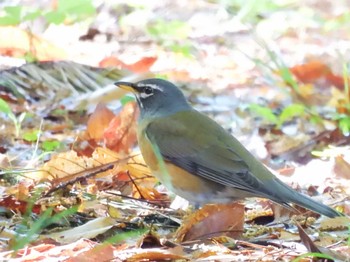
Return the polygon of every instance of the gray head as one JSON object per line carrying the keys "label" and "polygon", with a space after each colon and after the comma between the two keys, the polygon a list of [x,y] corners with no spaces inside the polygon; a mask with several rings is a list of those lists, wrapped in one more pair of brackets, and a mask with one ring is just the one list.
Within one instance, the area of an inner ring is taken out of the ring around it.
{"label": "gray head", "polygon": [[181,111],[190,110],[193,108],[187,103],[186,99],[180,89],[170,82],[165,80],[153,78],[140,81],[136,83],[122,82],[117,82],[114,84],[121,88],[131,91],[135,94],[141,113],[141,118],[148,117],[155,117],[164,116],[175,113]]}

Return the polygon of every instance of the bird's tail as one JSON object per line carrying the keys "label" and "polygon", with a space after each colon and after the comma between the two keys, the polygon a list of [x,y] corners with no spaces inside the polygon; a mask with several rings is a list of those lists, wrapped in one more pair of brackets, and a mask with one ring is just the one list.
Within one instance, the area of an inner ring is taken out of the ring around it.
{"label": "bird's tail", "polygon": [[[274,188],[277,189],[281,189],[283,192],[280,193],[283,195],[283,200],[288,200],[285,202],[294,203],[300,206],[331,218],[342,216],[344,216],[343,214],[337,211],[332,208],[325,205],[320,202],[318,202],[309,197],[294,190],[279,180],[274,178],[274,182],[280,184]],[[275,192],[276,197],[278,197],[278,193],[280,192]],[[279,203],[281,202],[279,201],[275,201]]]}

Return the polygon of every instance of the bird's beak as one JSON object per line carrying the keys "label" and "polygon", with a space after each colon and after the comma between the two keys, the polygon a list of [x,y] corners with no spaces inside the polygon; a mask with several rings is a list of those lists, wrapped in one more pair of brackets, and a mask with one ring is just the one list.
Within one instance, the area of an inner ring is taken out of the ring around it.
{"label": "bird's beak", "polygon": [[137,92],[136,85],[132,83],[128,82],[115,82],[114,85],[118,86],[118,87],[128,91],[130,91],[134,93],[136,93]]}

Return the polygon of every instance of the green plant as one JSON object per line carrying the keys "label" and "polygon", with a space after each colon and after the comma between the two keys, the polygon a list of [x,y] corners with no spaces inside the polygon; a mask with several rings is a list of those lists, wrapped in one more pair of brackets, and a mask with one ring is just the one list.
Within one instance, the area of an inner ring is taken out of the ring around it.
{"label": "green plant", "polygon": [[330,259],[331,261],[335,259],[330,256],[326,254],[321,253],[309,252],[310,253],[306,253],[297,257],[298,258],[293,259],[292,262],[298,262],[304,258],[306,257],[321,258]]}
{"label": "green plant", "polygon": [[18,137],[19,135],[22,123],[26,116],[26,112],[22,112],[17,118],[16,116],[12,111],[8,103],[4,100],[0,98],[0,112],[4,113],[13,123],[15,127],[15,136]]}
{"label": "green plant", "polygon": [[0,18],[0,25],[5,26],[13,25],[17,25],[23,22],[32,21],[41,16],[41,11],[39,10],[21,6],[8,6],[3,8],[3,10],[5,14],[1,17]]}
{"label": "green plant", "polygon": [[45,19],[48,24],[52,24],[71,23],[77,22],[92,16],[96,13],[96,9],[93,5],[92,0],[78,0],[74,1],[68,0],[57,0],[57,8],[50,10],[43,10],[26,6],[8,6],[3,8],[4,15],[0,17],[0,25],[18,25],[24,22],[29,22],[41,17]]}
{"label": "green plant", "polygon": [[271,109],[267,107],[255,104],[251,104],[250,106],[249,104],[249,109],[254,113],[265,120],[270,124],[274,124],[279,129],[281,128],[284,123],[291,120],[295,117],[300,117],[305,115],[307,111],[307,110],[306,106],[299,104],[291,104],[285,107],[279,115],[275,114],[272,109]]}
{"label": "green plant", "polygon": [[72,215],[76,213],[78,209],[77,207],[73,207],[56,214],[52,215],[53,211],[51,207],[44,211],[38,218],[34,220],[31,216],[31,209],[34,205],[28,205],[30,208],[24,217],[20,229],[16,233],[17,235],[13,244],[12,249],[16,251],[24,247],[37,238],[37,235],[45,228],[51,224],[55,223],[68,216]]}
{"label": "green plant", "polygon": [[228,0],[219,0],[217,1],[223,6],[231,13],[235,14],[237,19],[242,20],[240,21],[255,23],[262,19],[266,14],[276,12],[282,9],[287,9],[290,5],[295,4],[294,0],[258,0],[260,1],[254,0],[234,0],[236,1]]}
{"label": "green plant", "polygon": [[45,152],[51,152],[61,147],[62,145],[63,144],[59,141],[55,140],[47,140],[42,142],[41,147]]}
{"label": "green plant", "polygon": [[335,113],[333,117],[333,120],[337,121],[338,126],[344,135],[348,136],[350,133],[350,93],[349,80],[350,82],[348,65],[345,62],[343,65],[343,69],[344,89],[344,100],[342,104],[341,103],[342,110],[341,108],[342,113]]}
{"label": "green plant", "polygon": [[176,53],[180,53],[186,57],[190,57],[193,49],[193,43],[189,40],[189,36],[191,32],[191,28],[186,22],[180,21],[167,21],[160,19],[151,23],[147,27],[147,33],[153,38],[166,48],[167,48]]}
{"label": "green plant", "polygon": [[23,140],[27,141],[28,142],[36,142],[38,139],[40,135],[40,131],[38,130],[32,130],[32,131],[24,133],[23,136]]}
{"label": "green plant", "polygon": [[56,223],[62,219],[68,216],[72,215],[76,213],[79,207],[72,207],[59,213],[53,214],[53,208],[49,208],[42,213],[39,217],[33,219],[33,215],[32,211],[36,201],[40,198],[43,189],[36,189],[28,200],[25,213],[23,214],[21,223],[18,227],[18,229],[16,232],[16,237],[13,242],[12,249],[16,251],[24,247],[31,242],[37,238],[37,236],[43,229],[51,224]]}

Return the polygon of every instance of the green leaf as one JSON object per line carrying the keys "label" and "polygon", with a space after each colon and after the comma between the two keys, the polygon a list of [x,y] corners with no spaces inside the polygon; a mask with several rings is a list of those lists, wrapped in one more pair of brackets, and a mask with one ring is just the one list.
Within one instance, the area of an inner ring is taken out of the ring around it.
{"label": "green leaf", "polygon": [[347,136],[348,135],[350,134],[350,117],[348,116],[343,118],[342,118],[339,120],[339,124],[338,125],[343,134]]}
{"label": "green leaf", "polygon": [[53,210],[52,206],[43,212],[43,213],[38,219],[34,221],[30,228],[26,233],[26,234],[17,235],[14,242],[13,249],[16,250],[23,248],[24,246],[34,240],[36,236],[43,227],[44,224],[46,220],[50,217]]}
{"label": "green leaf", "polygon": [[270,108],[261,106],[256,104],[251,104],[249,107],[250,110],[254,113],[260,117],[261,117],[269,122],[273,124],[276,124],[278,121],[277,117]]}
{"label": "green leaf", "polygon": [[26,52],[24,56],[24,58],[27,63],[31,63],[39,61],[38,60],[38,59],[35,54],[30,51],[28,52]]}
{"label": "green leaf", "polygon": [[178,40],[187,39],[189,35],[191,30],[190,26],[186,23],[182,21],[172,21],[168,22],[163,20],[159,20],[156,22],[148,26],[147,30],[150,35],[161,39],[167,38],[174,39]]}
{"label": "green leaf", "polygon": [[292,262],[298,262],[303,258],[308,257],[319,258],[323,258],[332,260],[336,260],[330,256],[326,254],[314,252],[309,252],[311,253],[307,253],[303,254],[292,260]]}
{"label": "green leaf", "polygon": [[21,22],[19,20],[13,17],[9,16],[2,16],[4,17],[0,17],[0,26],[8,26],[13,25],[17,25]]}
{"label": "green leaf", "polygon": [[1,97],[0,100],[0,112],[2,112],[6,114],[7,115],[8,115],[12,112],[10,107],[8,103],[4,100]]}
{"label": "green leaf", "polygon": [[33,131],[25,133],[23,136],[23,138],[24,140],[29,142],[33,142],[37,141],[39,134],[39,130],[33,130]]}
{"label": "green leaf", "polygon": [[171,45],[170,44],[170,49],[174,52],[179,53],[186,57],[192,57],[192,50],[193,46],[189,44],[181,44],[175,43]]}
{"label": "green leaf", "polygon": [[127,95],[123,96],[120,100],[120,101],[122,105],[123,106],[124,106],[128,103],[132,101],[135,101],[135,98],[134,97],[129,95]]}
{"label": "green leaf", "polygon": [[95,13],[96,11],[95,7],[93,5],[91,0],[77,0],[73,1],[69,0],[59,0],[58,3],[58,11],[71,15],[91,15]]}
{"label": "green leaf", "polygon": [[66,16],[65,14],[57,11],[51,11],[47,13],[44,16],[48,23],[56,24],[57,25],[63,23],[64,19],[65,21]]}
{"label": "green leaf", "polygon": [[35,10],[35,11],[27,13],[23,18],[22,20],[25,21],[32,21],[36,19],[37,18],[42,15],[42,12],[39,10]]}
{"label": "green leaf", "polygon": [[6,6],[8,7],[4,7],[4,9],[8,16],[12,17],[18,20],[19,21],[21,20],[22,6]]}
{"label": "green leaf", "polygon": [[60,142],[56,140],[52,140],[52,141],[47,140],[43,142],[41,146],[44,151],[53,151],[57,149],[61,146],[61,142]]}
{"label": "green leaf", "polygon": [[124,242],[122,241],[133,239],[131,238],[139,239],[141,235],[142,235],[149,231],[149,229],[145,229],[147,228],[143,229],[140,229],[127,232],[123,233],[119,233],[105,240],[105,243],[118,244],[116,243]]}
{"label": "green leaf", "polygon": [[292,104],[284,108],[278,119],[279,121],[279,125],[282,125],[283,123],[292,119],[295,117],[299,116],[304,115],[306,109],[304,105],[298,104]]}

